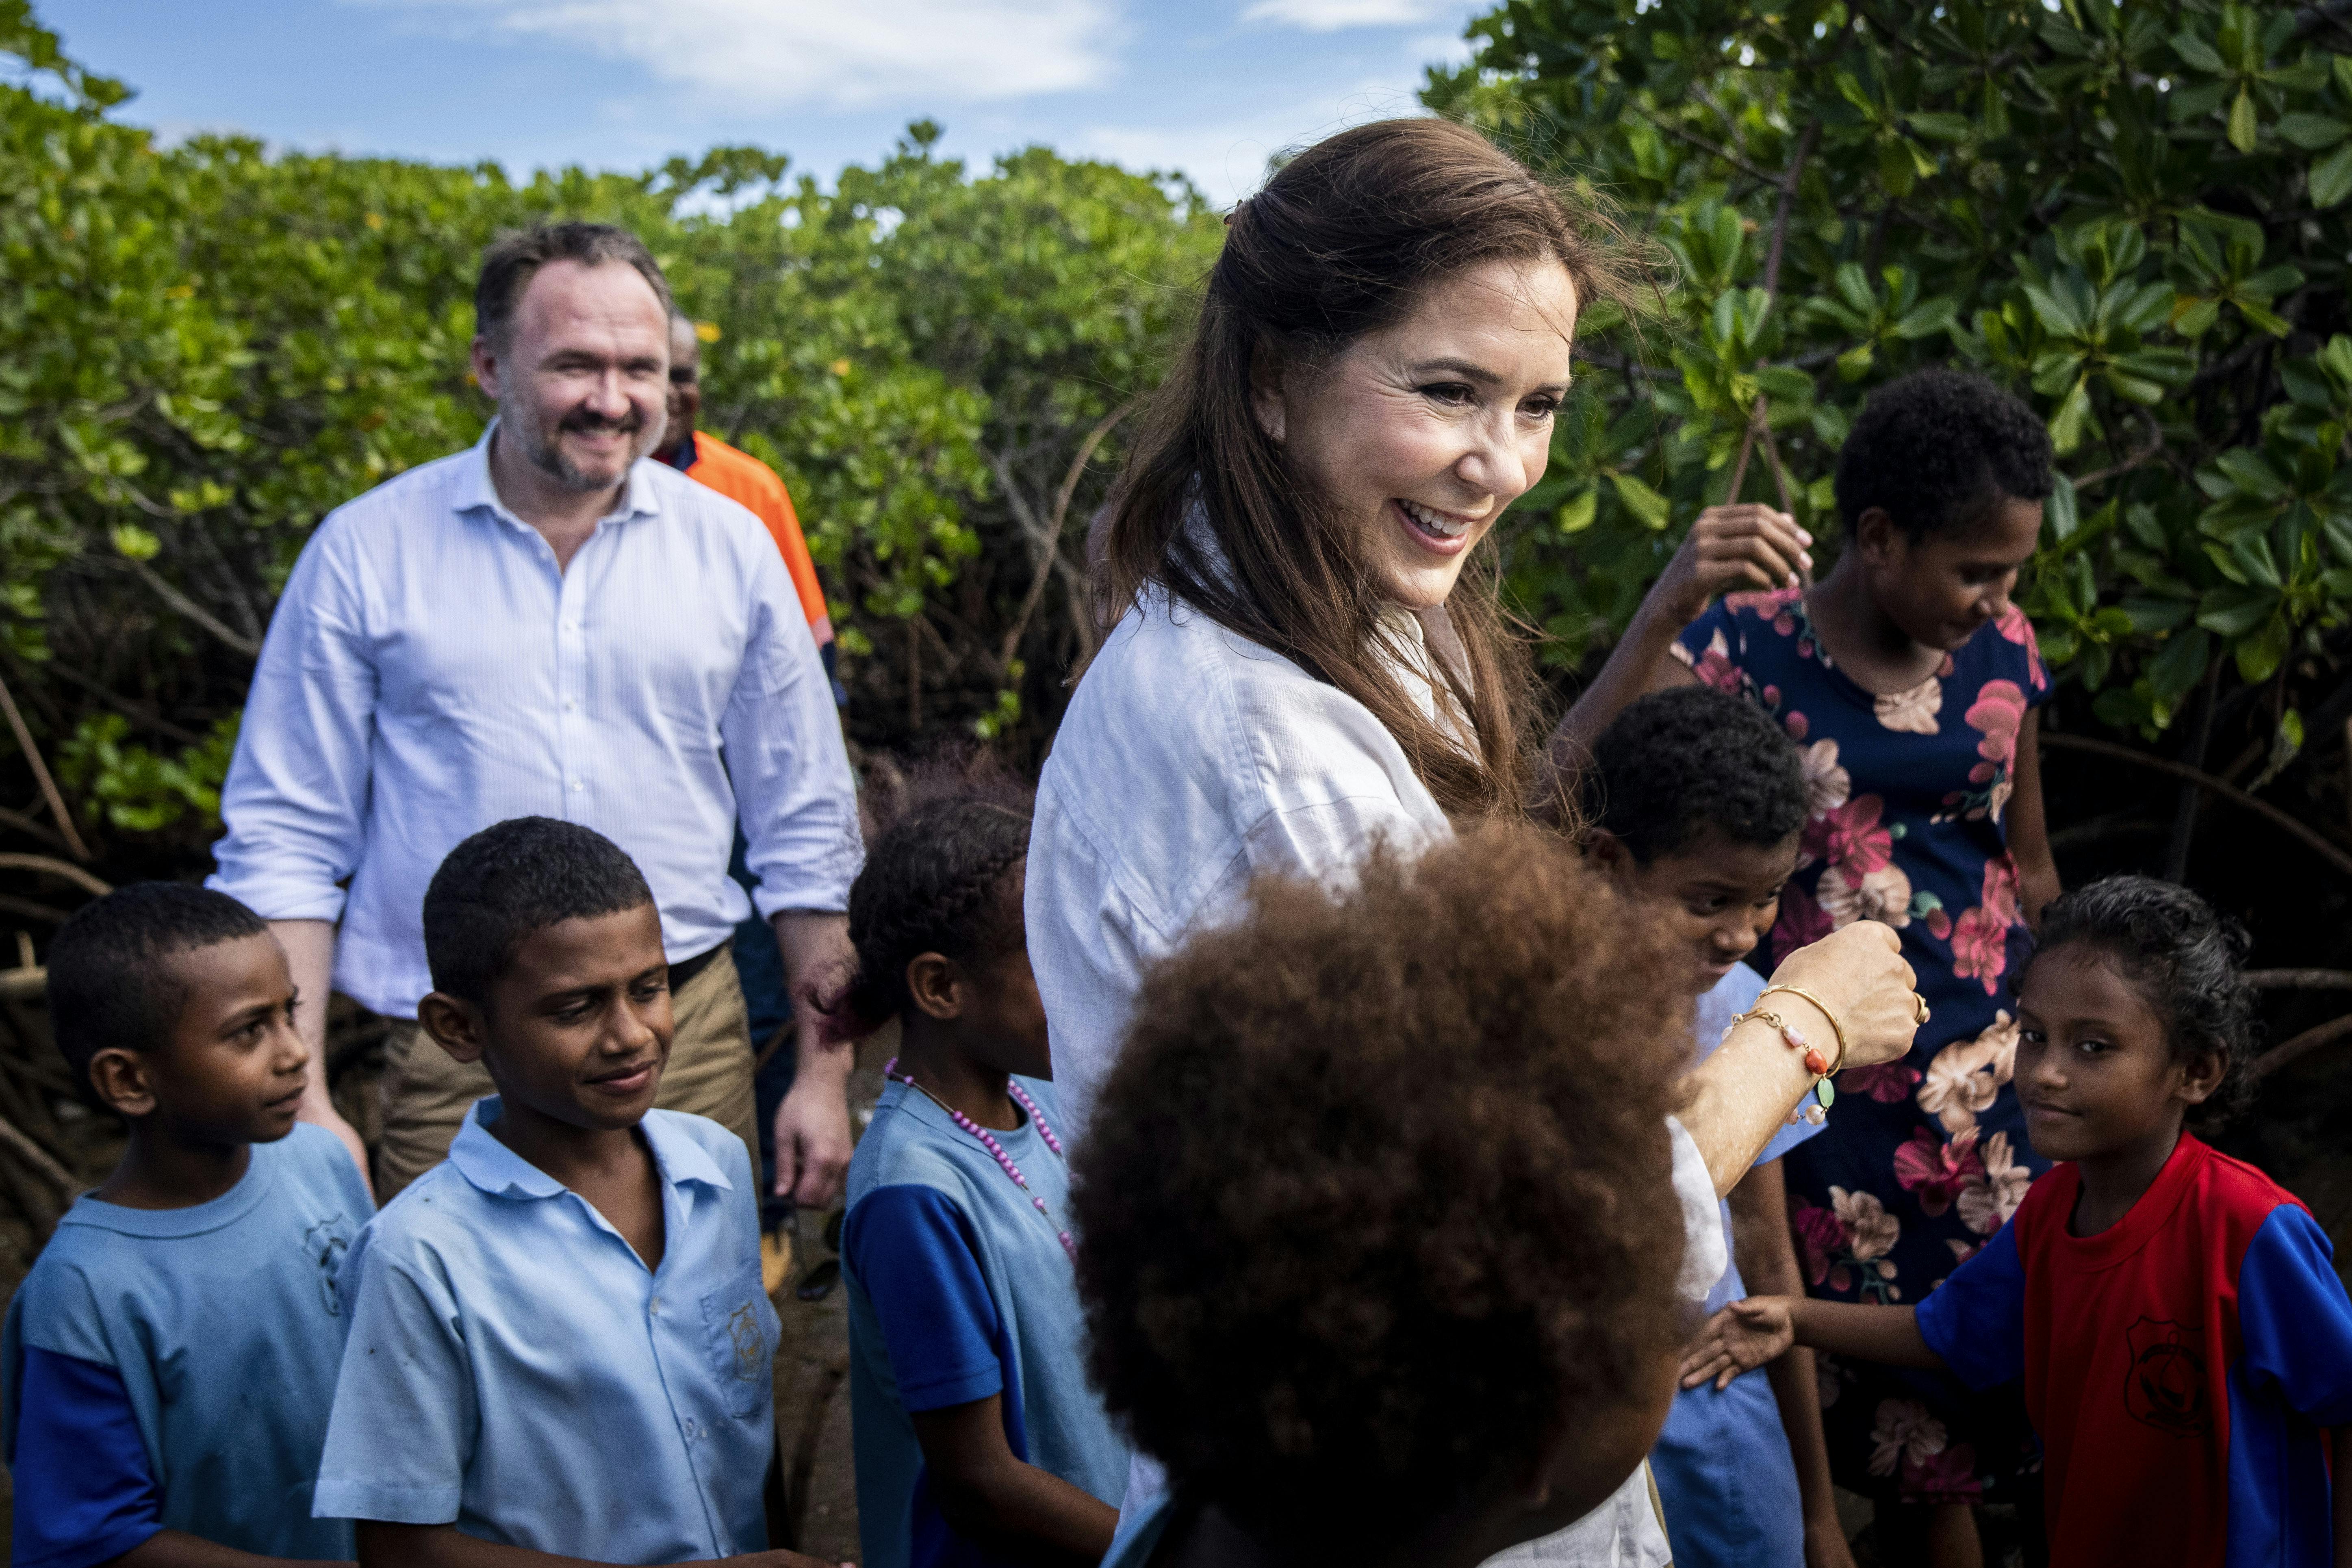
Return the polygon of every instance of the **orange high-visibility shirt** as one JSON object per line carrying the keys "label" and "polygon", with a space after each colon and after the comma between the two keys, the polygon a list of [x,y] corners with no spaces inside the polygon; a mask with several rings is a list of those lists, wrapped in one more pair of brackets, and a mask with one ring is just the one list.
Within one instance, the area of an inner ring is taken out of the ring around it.
{"label": "orange high-visibility shirt", "polygon": [[772,535],[790,573],[814,637],[821,649],[834,640],[826,603],[789,493],[780,477],[761,460],[698,429],[693,434],[696,459],[685,471],[692,478],[744,506],[761,521]]}

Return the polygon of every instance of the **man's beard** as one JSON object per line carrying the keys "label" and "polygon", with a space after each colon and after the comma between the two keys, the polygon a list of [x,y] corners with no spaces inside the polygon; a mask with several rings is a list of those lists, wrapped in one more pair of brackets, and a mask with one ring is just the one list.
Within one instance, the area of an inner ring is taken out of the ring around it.
{"label": "man's beard", "polygon": [[[501,430],[513,431],[522,456],[562,489],[582,494],[608,489],[614,480],[589,476],[573,464],[562,450],[559,437],[563,430],[593,431],[609,427],[641,435],[645,421],[635,412],[619,421],[610,421],[575,410],[549,428],[540,425],[535,409],[515,406],[501,399],[499,406]],[[641,448],[632,454],[632,460],[646,454]]]}

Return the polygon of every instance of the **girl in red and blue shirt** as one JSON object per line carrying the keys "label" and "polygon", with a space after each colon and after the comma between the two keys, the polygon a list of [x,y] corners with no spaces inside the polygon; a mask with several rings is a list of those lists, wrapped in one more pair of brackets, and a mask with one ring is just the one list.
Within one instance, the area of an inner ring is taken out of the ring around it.
{"label": "girl in red and blue shirt", "polygon": [[[1733,1376],[1798,1343],[1892,1364],[1948,1369],[1979,1389],[2018,1381],[2045,1449],[2046,1519],[2053,1568],[2160,1563],[2235,1568],[2352,1568],[2352,1310],[2325,1235],[2302,1203],[2252,1166],[2217,1152],[2183,1129],[2185,1117],[2243,1100],[2252,995],[2238,971],[2245,937],[2190,891],[2152,879],[2119,876],[2069,894],[2048,908],[2039,949],[2021,979],[2015,1079],[2034,1151],[2057,1163],[2032,1185],[2010,1223],[1916,1306],[1872,1306],[1801,1298],[1750,1298],[1719,1312],[1685,1363],[1685,1385]],[[1944,1438],[1931,1422],[1879,1434],[1883,1445],[1933,1450]]]}

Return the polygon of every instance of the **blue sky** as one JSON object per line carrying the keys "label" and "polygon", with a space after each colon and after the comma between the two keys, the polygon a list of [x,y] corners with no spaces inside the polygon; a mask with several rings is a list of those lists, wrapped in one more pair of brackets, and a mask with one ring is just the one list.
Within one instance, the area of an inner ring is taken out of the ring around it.
{"label": "blue sky", "polygon": [[174,137],[197,130],[241,130],[283,146],[466,162],[495,158],[515,171],[562,163],[633,170],[719,142],[751,142],[792,153],[797,170],[828,180],[842,164],[881,156],[908,120],[929,116],[947,127],[946,150],[976,160],[1034,142],[1140,168],[1179,168],[1222,205],[1255,187],[1270,153],[1365,119],[1411,110],[1427,63],[1463,58],[1462,28],[1481,7],[1455,0],[875,0],[856,5],[814,0],[36,0],[38,13],[76,58],[139,89],[123,116]]}

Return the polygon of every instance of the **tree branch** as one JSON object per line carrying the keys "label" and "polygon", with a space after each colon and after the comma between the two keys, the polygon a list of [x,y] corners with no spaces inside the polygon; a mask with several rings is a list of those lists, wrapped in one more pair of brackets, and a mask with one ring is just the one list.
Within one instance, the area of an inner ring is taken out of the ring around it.
{"label": "tree branch", "polygon": [[1100,443],[1142,400],[1139,394],[1119,404],[1097,423],[1081,444],[1059,489],[1047,529],[1051,542],[1038,560],[1032,580],[1012,625],[1002,640],[998,662],[1000,668],[1008,671],[1029,622],[1053,574],[1069,506],[1085,468]]}
{"label": "tree branch", "polygon": [[2352,876],[2352,855],[2281,810],[2199,769],[2099,739],[2044,731],[2040,741],[2044,747],[2078,751],[2141,766],[2181,780],[2259,815],[2304,844],[2346,875]]}
{"label": "tree branch", "polygon": [[2281,969],[2277,970],[2251,970],[2243,972],[2242,977],[2248,984],[2259,989],[2302,989],[2352,990],[2352,971],[2320,969]]}
{"label": "tree branch", "polygon": [[58,831],[66,840],[68,848],[78,858],[87,862],[91,857],[33,739],[17,706],[4,679],[0,681],[0,709],[33,773],[43,797],[47,801]]}
{"label": "tree branch", "polygon": [[1731,165],[1750,177],[1767,185],[1777,185],[1779,182],[1774,177],[1735,152],[1665,119],[1643,105],[1636,103],[1632,107],[1659,129]]}
{"label": "tree branch", "polygon": [[2256,1081],[2321,1047],[2352,1035],[2352,1016],[2347,1016],[2306,1030],[2257,1055],[2249,1065],[2249,1075]]}
{"label": "tree branch", "polygon": [[1803,169],[1822,131],[1820,121],[1809,121],[1794,150],[1789,168],[1780,184],[1780,195],[1768,250],[1762,287],[1767,295],[1776,295],[1786,237]]}
{"label": "tree branch", "polygon": [[0,870],[25,870],[43,873],[74,884],[95,896],[101,897],[113,890],[111,885],[76,866],[48,857],[17,853],[0,853]]}
{"label": "tree branch", "polygon": [[239,634],[196,604],[140,561],[125,559],[130,570],[171,607],[203,628],[228,647],[249,658],[257,658],[261,644]]}

